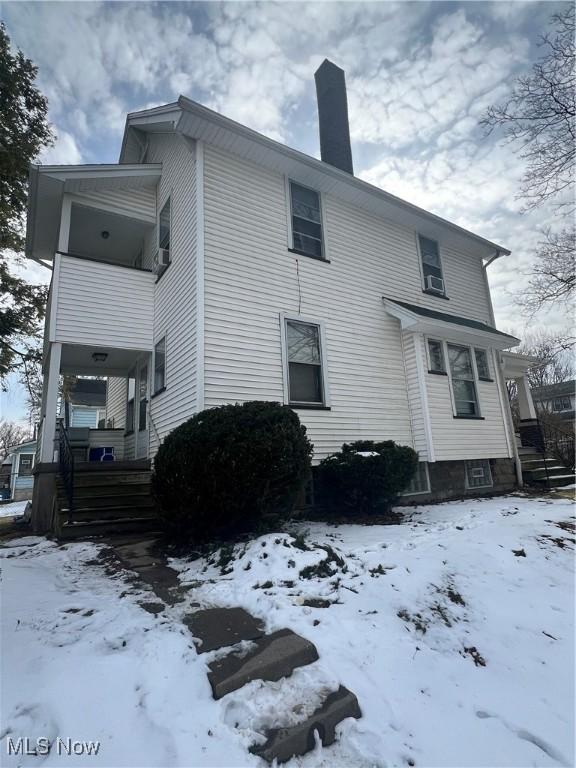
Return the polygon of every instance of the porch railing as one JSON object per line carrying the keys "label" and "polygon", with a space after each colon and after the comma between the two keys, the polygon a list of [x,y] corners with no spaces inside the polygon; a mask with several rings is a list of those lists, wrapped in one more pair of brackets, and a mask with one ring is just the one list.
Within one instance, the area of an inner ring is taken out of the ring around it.
{"label": "porch railing", "polygon": [[62,423],[59,425],[59,471],[65,491],[68,503],[68,522],[71,522],[74,510],[74,456],[71,447],[67,431]]}
{"label": "porch railing", "polygon": [[531,426],[525,431],[521,432],[523,444],[528,444],[543,453],[547,478],[548,472],[546,455],[562,462],[567,468],[575,469],[575,431],[568,431],[540,416],[535,420],[531,422]]}

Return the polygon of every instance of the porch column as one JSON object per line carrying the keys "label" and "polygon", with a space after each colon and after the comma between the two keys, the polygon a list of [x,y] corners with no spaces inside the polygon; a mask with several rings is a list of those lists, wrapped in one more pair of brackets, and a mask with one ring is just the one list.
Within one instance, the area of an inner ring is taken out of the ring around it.
{"label": "porch column", "polygon": [[518,398],[519,414],[520,420],[536,419],[537,416],[530,389],[528,380],[529,379],[525,376],[515,378],[517,388]]}
{"label": "porch column", "polygon": [[40,454],[40,461],[49,463],[54,461],[54,444],[56,427],[60,369],[62,343],[51,343],[49,352],[43,386],[42,407],[42,430]]}

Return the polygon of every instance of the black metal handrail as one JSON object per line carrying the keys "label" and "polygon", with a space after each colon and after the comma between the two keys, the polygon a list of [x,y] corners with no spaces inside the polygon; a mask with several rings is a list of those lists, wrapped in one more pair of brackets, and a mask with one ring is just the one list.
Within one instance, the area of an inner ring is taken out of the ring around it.
{"label": "black metal handrail", "polygon": [[67,431],[62,423],[59,427],[59,471],[62,479],[68,502],[68,522],[71,522],[74,509],[74,456],[71,447]]}

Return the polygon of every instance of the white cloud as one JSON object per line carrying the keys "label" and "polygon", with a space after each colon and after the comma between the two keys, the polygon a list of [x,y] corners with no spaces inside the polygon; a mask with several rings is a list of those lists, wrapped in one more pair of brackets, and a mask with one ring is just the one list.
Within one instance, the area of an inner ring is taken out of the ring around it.
{"label": "white cloud", "polygon": [[39,161],[43,164],[51,164],[55,165],[64,164],[68,164],[73,165],[82,163],[82,154],[73,135],[64,130],[60,130],[55,125],[56,140],[54,145],[46,149],[40,154]]}

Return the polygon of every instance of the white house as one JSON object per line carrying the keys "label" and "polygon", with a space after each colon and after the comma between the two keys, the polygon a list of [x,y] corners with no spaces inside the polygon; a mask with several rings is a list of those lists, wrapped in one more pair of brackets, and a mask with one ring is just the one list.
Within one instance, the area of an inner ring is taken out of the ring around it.
{"label": "white house", "polygon": [[54,472],[57,385],[60,374],[109,376],[105,422],[115,433],[122,432],[124,460],[153,459],[160,442],[172,429],[204,408],[256,399],[284,402],[296,409],[314,445],[314,463],[354,439],[391,439],[416,448],[422,465],[410,491],[427,500],[513,488],[520,472],[504,379],[517,378],[522,419],[536,416],[524,374],[531,361],[505,352],[519,341],[495,328],[486,270],[492,262],[511,251],[365,182],[352,174],[344,73],[328,61],[317,72],[322,160],[302,154],[183,97],[170,104],[128,115],[118,165],[34,166],[31,170],[26,256],[53,269],[45,331],[43,396],[39,464]]}
{"label": "white house", "polygon": [[538,387],[531,389],[532,397],[537,409],[553,414],[563,421],[570,422],[574,422],[576,406],[576,380],[570,380],[565,382]]}

